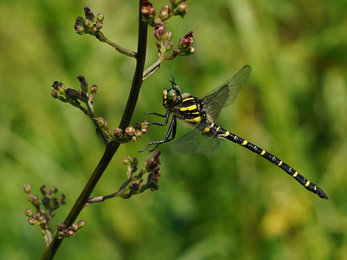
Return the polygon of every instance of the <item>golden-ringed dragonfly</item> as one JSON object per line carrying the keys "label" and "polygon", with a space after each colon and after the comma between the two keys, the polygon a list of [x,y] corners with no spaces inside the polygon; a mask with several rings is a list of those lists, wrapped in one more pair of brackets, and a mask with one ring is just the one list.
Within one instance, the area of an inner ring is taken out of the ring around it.
{"label": "golden-ringed dragonfly", "polygon": [[145,151],[151,145],[155,146],[151,151],[155,150],[159,145],[170,141],[175,138],[177,125],[177,118],[194,127],[193,131],[181,137],[174,142],[174,147],[178,152],[186,154],[202,154],[212,152],[217,148],[219,143],[218,138],[226,139],[242,146],[275,164],[291,176],[308,190],[316,194],[321,198],[329,199],[323,190],[308,180],[283,161],[259,147],[224,129],[214,121],[218,116],[222,108],[224,108],[232,104],[237,96],[241,88],[245,83],[249,77],[251,72],[251,67],[247,65],[241,69],[231,78],[209,93],[202,99],[191,95],[187,93],[183,94],[177,84],[172,81],[172,89],[164,89],[162,93],[163,97],[163,105],[167,110],[165,115],[154,113],[147,113],[147,114],[160,116],[165,118],[165,122],[162,124],[154,122],[148,124],[153,125],[166,126],[169,121],[170,114],[173,115],[166,135],[164,140],[156,141],[149,143],[141,152]]}

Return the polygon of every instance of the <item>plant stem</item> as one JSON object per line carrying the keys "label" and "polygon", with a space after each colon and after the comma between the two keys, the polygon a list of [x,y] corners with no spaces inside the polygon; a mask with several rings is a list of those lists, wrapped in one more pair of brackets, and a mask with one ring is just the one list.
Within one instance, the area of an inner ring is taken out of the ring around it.
{"label": "plant stem", "polygon": [[[138,43],[138,48],[136,56],[136,68],[131,89],[126,107],[121,121],[119,127],[125,129],[129,124],[135,108],[141,87],[146,55],[147,33],[147,24],[142,21],[141,6],[142,0],[139,0],[139,20]],[[108,144],[104,153],[100,161],[72,209],[64,222],[66,228],[70,227],[76,219],[80,213],[92,192],[115,153],[120,145],[118,142],[113,141]],[[57,251],[62,241],[61,239],[58,239],[56,234],[49,246],[43,254],[42,259],[52,259]]]}
{"label": "plant stem", "polygon": [[146,78],[150,75],[157,71],[161,65],[161,63],[164,61],[161,58],[153,64],[147,69],[146,70],[143,74],[143,78],[145,79]]}
{"label": "plant stem", "polygon": [[124,48],[121,46],[113,42],[106,38],[105,41],[105,42],[113,47],[119,52],[124,55],[128,56],[129,57],[134,57],[132,58],[136,57],[136,53],[133,52]]}

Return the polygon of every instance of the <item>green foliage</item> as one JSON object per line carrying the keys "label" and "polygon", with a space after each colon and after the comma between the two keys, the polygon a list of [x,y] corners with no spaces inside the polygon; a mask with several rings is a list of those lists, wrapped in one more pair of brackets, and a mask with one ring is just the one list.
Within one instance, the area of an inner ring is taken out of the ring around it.
{"label": "green foliage", "polygon": [[[347,182],[345,160],[347,152],[347,120],[346,55],[347,27],[345,16],[346,4],[342,1],[226,1],[211,1],[187,1],[190,13],[183,19],[169,19],[166,25],[176,39],[193,29],[195,54],[189,57],[177,57],[173,62],[165,62],[160,70],[144,82],[132,123],[157,120],[143,112],[164,112],[161,102],[162,89],[170,86],[171,73],[182,90],[201,97],[227,79],[245,64],[250,64],[253,70],[249,80],[243,88],[233,106],[222,110],[218,123],[228,130],[262,147],[285,161],[322,188],[330,198],[328,202],[307,191],[277,167],[243,148],[222,140],[220,148],[212,154],[188,156],[174,153],[170,143],[162,146],[160,188],[156,193],[146,192],[129,200],[110,200],[100,205],[87,207],[79,217],[87,224],[74,238],[64,242],[54,259],[184,259],[344,259],[347,251],[345,223],[347,208],[345,193]],[[26,222],[24,211],[29,205],[22,190],[23,183],[30,183],[34,192],[44,184],[57,186],[66,197],[66,205],[57,211],[53,221],[61,222],[65,218],[103,153],[104,146],[95,135],[95,128],[90,119],[72,107],[52,99],[50,92],[53,81],[58,80],[69,86],[76,86],[76,77],[82,74],[91,82],[97,84],[100,91],[94,101],[101,105],[95,107],[95,114],[105,117],[113,129],[118,126],[130,88],[135,62],[92,38],[77,35],[72,26],[84,6],[64,0],[55,2],[18,0],[1,2],[2,18],[0,49],[0,92],[2,99],[0,106],[0,170],[2,182],[0,212],[3,222],[0,234],[0,259],[39,259],[46,247],[40,233]],[[89,4],[92,9],[102,12],[108,25],[102,28],[106,36],[130,50],[135,50],[137,38],[137,4],[132,1],[94,1]],[[122,145],[92,195],[99,196],[113,192],[125,179],[123,159],[130,154],[141,162],[151,156],[137,153],[151,141],[163,138],[167,130],[161,127],[151,126],[146,135],[137,141]],[[157,60],[156,38],[149,37],[147,65]],[[190,130],[181,124],[178,127],[178,137]],[[153,2],[154,8],[160,8],[164,1]]]}

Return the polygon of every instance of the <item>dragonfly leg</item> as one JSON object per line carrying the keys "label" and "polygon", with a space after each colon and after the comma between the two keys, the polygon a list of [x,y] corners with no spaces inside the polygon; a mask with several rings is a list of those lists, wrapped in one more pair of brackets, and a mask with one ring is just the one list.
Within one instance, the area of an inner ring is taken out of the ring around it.
{"label": "dragonfly leg", "polygon": [[[156,146],[148,152],[150,152],[154,151],[159,145],[170,141],[174,139],[176,134],[177,125],[177,121],[175,116],[174,115],[169,126],[169,128],[166,135],[164,140],[157,141],[151,142],[142,150],[137,152],[142,152],[146,150],[149,146],[154,145]],[[170,137],[171,134],[171,139]]]}
{"label": "dragonfly leg", "polygon": [[161,117],[165,117],[165,122],[163,124],[155,122],[148,123],[148,125],[153,125],[166,126],[168,122],[170,114],[170,111],[168,110],[165,115],[163,115],[156,113],[146,113],[146,115],[156,115]]}
{"label": "dragonfly leg", "polygon": [[157,113],[153,112],[155,113],[145,113],[145,115],[156,115],[162,117],[166,117],[166,115],[164,115]]}

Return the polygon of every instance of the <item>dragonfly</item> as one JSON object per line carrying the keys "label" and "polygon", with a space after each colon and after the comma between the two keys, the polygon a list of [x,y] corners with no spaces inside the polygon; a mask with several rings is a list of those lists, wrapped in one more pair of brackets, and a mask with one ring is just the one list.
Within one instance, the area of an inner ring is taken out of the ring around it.
{"label": "dragonfly", "polygon": [[202,99],[181,91],[178,85],[172,79],[172,85],[171,89],[165,88],[162,93],[163,99],[163,105],[166,110],[165,115],[157,113],[145,113],[148,115],[155,115],[165,118],[164,123],[153,122],[148,125],[167,126],[171,114],[172,116],[165,138],[162,140],[150,142],[144,149],[138,152],[143,152],[151,146],[155,147],[149,151],[154,151],[159,145],[169,142],[176,138],[177,120],[185,122],[192,126],[194,130],[174,141],[174,149],[180,153],[189,154],[202,154],[209,153],[217,149],[219,143],[219,139],[225,139],[240,145],[257,154],[276,165],[292,177],[308,190],[316,194],[321,198],[328,199],[328,197],[323,190],[300,174],[290,166],[272,154],[240,137],[226,130],[215,122],[223,108],[230,106],[236,98],[241,88],[249,78],[251,71],[251,65],[245,65],[232,77],[218,87],[211,91]]}

